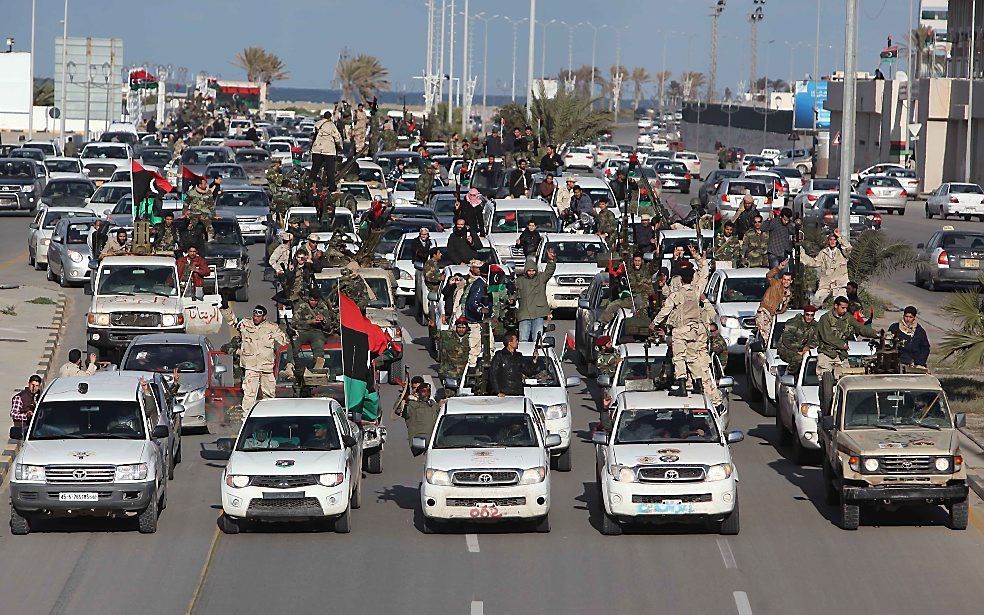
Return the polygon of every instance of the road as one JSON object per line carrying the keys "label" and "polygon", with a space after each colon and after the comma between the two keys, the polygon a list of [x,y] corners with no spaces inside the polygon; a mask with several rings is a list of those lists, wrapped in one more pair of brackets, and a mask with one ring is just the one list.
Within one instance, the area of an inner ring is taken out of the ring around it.
{"label": "road", "polygon": [[[864,519],[859,532],[844,532],[834,525],[836,510],[823,502],[818,466],[799,467],[787,458],[789,450],[777,449],[774,421],[759,414],[760,407],[736,400],[732,405],[732,428],[746,431],[746,440],[733,448],[740,477],[742,532],[728,539],[694,528],[642,529],[617,538],[600,535],[591,444],[578,440],[573,445],[573,472],[553,474],[551,534],[510,533],[507,528],[478,528],[474,533],[423,535],[417,487],[422,475],[421,459],[410,456],[403,424],[387,421],[390,433],[382,475],[365,475],[363,508],[354,512],[352,534],[317,533],[311,526],[278,526],[233,536],[218,534],[220,467],[196,457],[197,444],[217,435],[186,436],[184,461],[177,470],[156,535],[139,535],[132,527],[101,520],[51,521],[25,538],[10,536],[5,513],[0,513],[0,549],[8,566],[0,576],[0,612],[13,615],[22,613],[211,612],[260,613],[325,610],[341,613],[425,611],[439,613],[782,613],[823,614],[842,609],[873,613],[926,613],[945,605],[949,612],[977,612],[984,579],[984,503],[974,498],[970,528],[963,533],[945,529],[943,509],[909,509]],[[4,282],[45,284],[44,275],[26,267],[26,218],[10,218],[0,225],[0,264]],[[83,346],[85,299],[80,289],[70,290],[69,331],[56,362],[60,364],[69,348]],[[571,390],[575,429],[584,429],[597,418],[588,386]],[[252,246],[252,302],[235,306],[240,314],[272,295],[258,268],[261,246]],[[414,374],[434,369],[433,361],[417,342],[407,347],[407,362]],[[906,218],[886,218],[886,227],[915,235],[931,225],[910,213]],[[427,333],[407,316],[403,324],[418,342]],[[392,407],[396,387],[382,386],[382,407]],[[573,324],[561,319],[557,339]]]}

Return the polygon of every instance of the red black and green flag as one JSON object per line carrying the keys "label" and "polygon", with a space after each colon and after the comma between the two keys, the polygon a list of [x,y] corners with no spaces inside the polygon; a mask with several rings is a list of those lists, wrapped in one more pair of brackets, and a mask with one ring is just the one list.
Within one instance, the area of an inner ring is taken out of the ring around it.
{"label": "red black and green flag", "polygon": [[339,293],[340,315],[345,402],[348,412],[361,413],[362,420],[375,421],[379,416],[379,396],[375,386],[374,368],[373,364],[376,358],[392,359],[397,358],[402,349],[392,342],[391,336],[364,316],[357,304],[344,294]]}
{"label": "red black and green flag", "polygon": [[493,264],[489,264],[488,284],[488,293],[494,293],[506,291],[506,273],[499,265]]}
{"label": "red black and green flag", "polygon": [[618,261],[617,267],[614,261],[610,259],[609,264],[606,270],[609,275],[609,294],[610,300],[614,301],[618,298],[622,291],[630,290],[630,286],[624,261]]}
{"label": "red black and green flag", "polygon": [[198,184],[203,178],[203,176],[196,174],[187,167],[182,165],[181,180],[182,178],[182,193],[187,193],[190,188],[191,187]]}
{"label": "red black and green flag", "polygon": [[133,215],[134,220],[141,219],[149,219],[153,225],[160,222],[161,218],[158,214],[164,194],[171,192],[173,188],[165,178],[155,171],[145,168],[135,160],[131,160],[131,173],[134,210]]}

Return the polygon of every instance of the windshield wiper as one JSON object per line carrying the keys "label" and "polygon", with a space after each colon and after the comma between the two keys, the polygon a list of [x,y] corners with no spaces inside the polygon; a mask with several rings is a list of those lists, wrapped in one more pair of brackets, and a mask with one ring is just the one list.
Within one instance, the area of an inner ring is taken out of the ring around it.
{"label": "windshield wiper", "polygon": [[879,422],[881,423],[868,424],[863,426],[874,427],[895,431],[898,431],[897,427],[890,424]]}
{"label": "windshield wiper", "polygon": [[941,426],[926,423],[921,421],[915,420],[913,419],[911,423],[903,423],[909,425],[914,425],[939,431],[941,430]]}

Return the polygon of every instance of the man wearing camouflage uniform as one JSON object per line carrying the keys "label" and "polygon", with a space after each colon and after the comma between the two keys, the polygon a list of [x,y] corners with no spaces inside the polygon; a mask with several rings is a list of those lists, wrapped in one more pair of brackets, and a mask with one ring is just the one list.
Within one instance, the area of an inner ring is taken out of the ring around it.
{"label": "man wearing camouflage uniform", "polygon": [[439,287],[442,277],[442,267],[441,265],[442,251],[441,247],[435,247],[430,250],[429,257],[423,264],[423,276],[428,292],[437,291]]}
{"label": "man wearing camouflage uniform", "polygon": [[358,265],[350,262],[349,266],[341,268],[341,276],[338,281],[338,289],[340,293],[344,294],[357,304],[364,315],[369,302],[374,299],[366,282],[358,272]]}
{"label": "man wearing camouflage uniform", "polygon": [[631,263],[626,268],[626,275],[629,281],[630,288],[637,305],[644,306],[648,300],[648,296],[654,292],[652,278],[660,264],[657,260],[646,262],[641,253],[636,253],[633,257]]}
{"label": "man wearing camouflage uniform", "polygon": [[187,227],[189,231],[197,224],[204,225],[207,233],[207,241],[210,242],[214,240],[214,231],[212,225],[212,220],[215,215],[215,204],[211,190],[208,186],[207,181],[203,176],[198,184],[192,187],[187,194],[188,199],[189,219]]}
{"label": "man wearing camouflage uniform", "polygon": [[741,258],[742,252],[742,241],[735,235],[734,228],[734,224],[730,221],[724,223],[722,234],[717,240],[717,244],[713,251],[715,260],[717,265],[722,268],[725,263],[732,267],[736,267]]}
{"label": "man wearing camouflage uniform", "polygon": [[618,238],[618,223],[613,212],[609,208],[609,200],[607,196],[601,196],[598,202],[598,210],[596,214],[596,233],[604,239],[609,250],[613,250]]}
{"label": "man wearing camouflage uniform", "polygon": [[717,356],[723,372],[726,368],[729,357],[728,344],[721,334],[716,323],[712,321],[709,325],[708,330],[709,344],[710,352]]}
{"label": "man wearing camouflage uniform", "polygon": [[460,379],[468,362],[470,346],[469,337],[469,324],[466,318],[460,317],[455,321],[453,329],[447,329],[440,332],[439,347],[439,376],[443,381],[448,378]]}
{"label": "man wearing camouflage uniform", "polygon": [[817,323],[818,351],[817,376],[822,379],[824,373],[832,371],[837,367],[847,367],[848,343],[856,335],[869,338],[877,337],[878,333],[868,325],[862,324],[848,314],[848,298],[839,295],[834,301],[833,308],[822,316]]}
{"label": "man wearing camouflage uniform", "polygon": [[418,178],[415,190],[415,200],[420,203],[428,203],[433,186],[437,163],[431,165],[427,165]]}
{"label": "man wearing camouflage uniform", "polygon": [[440,406],[431,396],[431,384],[423,381],[414,391],[414,395],[406,403],[400,416],[405,419],[408,435],[408,441],[412,441],[413,437],[422,437],[429,442],[431,436],[439,414]]}
{"label": "man wearing camouflage uniform", "polygon": [[812,305],[806,305],[802,314],[787,320],[778,345],[778,353],[780,358],[788,364],[787,373],[798,374],[804,357],[812,349],[817,347],[818,343],[817,325],[815,317],[818,308]]}
{"label": "man wearing camouflage uniform", "polygon": [[283,187],[284,177],[281,168],[281,160],[278,158],[273,158],[271,165],[265,172],[265,178],[267,182],[267,188],[270,193],[271,198],[275,198],[279,194]]}
{"label": "man wearing camouflage uniform", "polygon": [[619,298],[608,303],[598,321],[606,325],[612,321],[621,309],[626,309],[633,313],[636,310],[632,294],[629,290],[625,290],[620,293]]}
{"label": "man wearing camouflage uniform", "polygon": [[848,261],[852,247],[848,240],[841,241],[840,231],[835,229],[827,238],[827,247],[821,250],[817,257],[811,257],[801,246],[800,251],[801,262],[806,265],[815,267],[819,269],[819,287],[813,299],[814,305],[821,306],[828,296],[836,297],[846,295],[846,287],[849,280],[848,273]]}
{"label": "man wearing camouflage uniform", "polygon": [[324,255],[323,259],[327,267],[342,267],[349,263],[352,259],[347,250],[347,243],[348,239],[345,233],[340,230],[335,230],[331,236],[328,247]]}
{"label": "man wearing camouflage uniform", "polygon": [[325,335],[333,333],[327,330],[330,319],[328,315],[329,307],[322,301],[321,292],[317,289],[312,289],[308,294],[307,301],[299,301],[294,305],[291,322],[296,334],[294,341],[295,356],[304,344],[310,344],[314,358],[313,371],[323,370],[325,365],[324,353]]}
{"label": "man wearing camouflage uniform", "polygon": [[163,221],[154,226],[154,254],[172,256],[175,251],[179,249],[180,245],[178,229],[174,224],[174,215],[172,211],[164,212]]}
{"label": "man wearing camouflage uniform", "polygon": [[745,255],[744,264],[748,267],[768,267],[768,245],[769,237],[768,233],[762,231],[762,216],[757,214],[754,217],[753,228],[746,232],[741,242],[744,249]]}
{"label": "man wearing camouflage uniform", "polygon": [[357,157],[361,155],[366,143],[369,118],[364,108],[364,103],[359,103],[353,117],[354,122],[353,129],[353,133],[354,155]]}
{"label": "man wearing camouflage uniform", "polygon": [[294,303],[300,300],[303,295],[310,286],[310,282],[312,275],[310,263],[308,261],[309,256],[306,250],[300,249],[295,254],[295,260],[287,266],[286,271],[282,275],[282,281],[288,302]]}
{"label": "man wearing camouflage uniform", "polygon": [[622,360],[618,352],[614,347],[610,336],[605,335],[599,337],[595,340],[595,344],[598,349],[595,364],[596,372],[598,376],[606,375],[610,378],[614,378],[617,367]]}

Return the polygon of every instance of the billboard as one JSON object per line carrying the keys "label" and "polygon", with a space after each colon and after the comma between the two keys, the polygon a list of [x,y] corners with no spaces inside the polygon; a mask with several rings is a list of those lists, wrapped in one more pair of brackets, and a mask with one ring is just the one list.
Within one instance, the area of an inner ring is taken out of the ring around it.
{"label": "billboard", "polygon": [[62,40],[59,36],[55,41],[55,106],[61,108],[63,104],[63,88],[65,98],[63,114],[67,120],[83,120],[87,118],[93,123],[93,129],[102,129],[108,121],[115,121],[120,115],[122,92],[121,84],[123,63],[123,50],[122,39],[110,38],[69,37],[66,52],[65,79],[66,83],[62,84]]}
{"label": "billboard", "polygon": [[14,113],[27,115],[31,110],[33,99],[31,81],[30,54],[21,52],[12,52],[8,53],[0,53],[0,113]]}
{"label": "billboard", "polygon": [[827,98],[827,81],[798,81],[795,88],[794,107],[794,130],[812,130],[814,126],[814,113],[816,113],[816,129],[821,130],[830,130],[830,112],[822,107]]}

